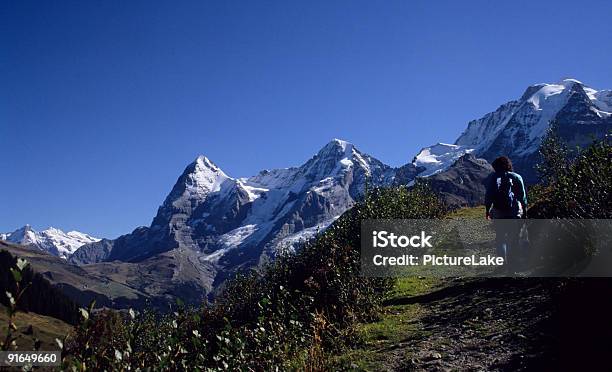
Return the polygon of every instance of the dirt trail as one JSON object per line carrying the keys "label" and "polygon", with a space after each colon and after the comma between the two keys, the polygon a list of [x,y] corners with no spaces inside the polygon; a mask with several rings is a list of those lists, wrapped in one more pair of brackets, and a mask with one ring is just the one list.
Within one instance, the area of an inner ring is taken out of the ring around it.
{"label": "dirt trail", "polygon": [[491,279],[458,282],[433,292],[422,295],[395,299],[386,305],[400,305],[417,304],[424,309],[421,316],[413,320],[419,330],[410,334],[399,343],[378,351],[385,354],[386,370],[438,370],[442,371],[453,370],[522,370],[536,367],[542,360],[547,351],[543,345],[551,345],[551,339],[541,330],[546,328],[546,323],[550,316],[550,285],[522,279]]}

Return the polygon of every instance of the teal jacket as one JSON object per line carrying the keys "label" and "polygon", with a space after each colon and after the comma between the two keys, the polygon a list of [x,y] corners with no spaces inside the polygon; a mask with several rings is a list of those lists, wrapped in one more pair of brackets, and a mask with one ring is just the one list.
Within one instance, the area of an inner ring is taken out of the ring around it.
{"label": "teal jacket", "polygon": [[[521,205],[523,210],[523,214],[525,214],[527,209],[527,195],[522,177],[518,174],[513,172],[503,172],[501,173],[493,172],[486,181],[485,206],[488,213],[493,206],[494,196],[497,189],[496,181],[500,177],[505,173],[509,176],[512,181],[513,186],[512,190],[516,199]],[[518,205],[517,210],[511,212],[516,215],[518,212]]]}

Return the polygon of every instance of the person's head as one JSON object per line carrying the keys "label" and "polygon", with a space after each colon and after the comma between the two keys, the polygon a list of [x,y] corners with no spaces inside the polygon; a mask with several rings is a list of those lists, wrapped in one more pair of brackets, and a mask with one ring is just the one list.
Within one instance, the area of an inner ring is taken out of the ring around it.
{"label": "person's head", "polygon": [[511,160],[507,157],[505,156],[501,156],[497,158],[492,162],[492,167],[494,168],[495,172],[511,172],[513,169]]}

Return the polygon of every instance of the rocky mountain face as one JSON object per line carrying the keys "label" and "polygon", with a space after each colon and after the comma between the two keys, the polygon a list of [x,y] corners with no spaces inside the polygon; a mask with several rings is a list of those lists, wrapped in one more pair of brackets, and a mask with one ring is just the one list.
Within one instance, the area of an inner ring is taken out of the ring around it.
{"label": "rocky mountain face", "polygon": [[[372,187],[392,185],[399,170],[361,152],[350,143],[340,140],[333,140],[322,148],[315,156],[299,167],[263,171],[254,176],[246,178],[232,178],[206,157],[200,156],[186,168],[159,209],[150,226],[140,228],[115,240],[104,240],[83,246],[69,260],[76,264],[86,264],[117,261],[156,266],[158,262],[164,261],[169,274],[165,279],[178,285],[186,283],[184,272],[187,267],[194,272],[189,276],[196,279],[196,288],[206,294],[237,270],[262,264],[272,259],[281,250],[291,250],[297,242],[306,240],[325,228],[363,196],[367,182]],[[416,172],[401,172],[408,182],[414,179]]]}
{"label": "rocky mountain face", "polygon": [[487,178],[493,171],[492,166],[485,160],[480,158],[476,158],[473,154],[469,153],[462,156],[453,163],[449,168],[444,171],[434,174],[427,178],[427,181],[433,190],[439,193],[445,203],[450,206],[472,206],[484,204],[485,186],[485,182]]}
{"label": "rocky mountain face", "polygon": [[597,91],[573,79],[568,79],[556,84],[539,84],[528,87],[520,99],[503,104],[497,110],[469,123],[467,128],[456,141],[454,145],[440,144],[425,148],[415,157],[414,165],[426,167],[431,174],[448,168],[453,161],[468,152],[490,161],[501,155],[510,156],[517,171],[522,174],[527,183],[538,181],[534,166],[538,160],[538,150],[541,142],[551,124],[556,123],[558,134],[571,146],[585,146],[591,143],[593,138],[601,138],[612,129],[612,91],[608,90]]}
{"label": "rocky mountain face", "polygon": [[79,248],[86,244],[99,241],[100,239],[91,236],[77,231],[63,232],[62,230],[51,227],[42,231],[36,231],[29,225],[28,225],[9,233],[4,233],[0,234],[0,239],[9,242],[26,246],[50,253],[51,254],[66,259]]}

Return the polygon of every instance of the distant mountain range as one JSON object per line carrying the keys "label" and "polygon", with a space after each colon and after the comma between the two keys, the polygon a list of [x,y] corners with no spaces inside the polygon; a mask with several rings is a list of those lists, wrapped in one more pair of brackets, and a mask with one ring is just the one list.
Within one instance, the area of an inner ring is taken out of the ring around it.
{"label": "distant mountain range", "polygon": [[65,259],[71,255],[80,247],[86,244],[99,241],[100,239],[91,236],[77,231],[71,231],[66,233],[59,229],[51,227],[41,232],[34,230],[31,226],[27,225],[10,233],[0,233],[0,240],[4,240],[13,243],[31,247],[47,252]]}
{"label": "distant mountain range", "polygon": [[[557,122],[562,136],[570,145],[586,145],[594,137],[601,137],[612,129],[612,91],[595,91],[575,80],[569,79],[556,84],[540,84],[529,87],[520,99],[500,106],[497,110],[469,123],[467,128],[454,144],[439,144],[424,148],[407,164],[398,168],[392,167],[359,150],[351,143],[336,138],[324,146],[310,159],[298,167],[262,171],[253,177],[232,178],[205,156],[198,156],[183,172],[159,209],[150,226],[137,228],[131,233],[112,240],[90,238],[68,246],[64,239],[62,249],[43,243],[36,246],[53,254],[68,258],[68,262],[77,265],[87,264],[88,273],[104,273],[123,272],[126,276],[125,282],[137,292],[154,298],[180,296],[191,302],[200,302],[237,271],[265,264],[281,251],[294,249],[296,243],[308,239],[327,227],[363,196],[367,184],[371,187],[413,184],[417,177],[426,177],[447,203],[454,206],[483,204],[483,181],[492,170],[488,162],[500,155],[510,155],[519,173],[532,182],[537,178],[533,167],[537,159],[539,145],[551,122]],[[3,238],[21,244],[20,233],[15,232]],[[43,238],[31,241],[57,241]]]}

